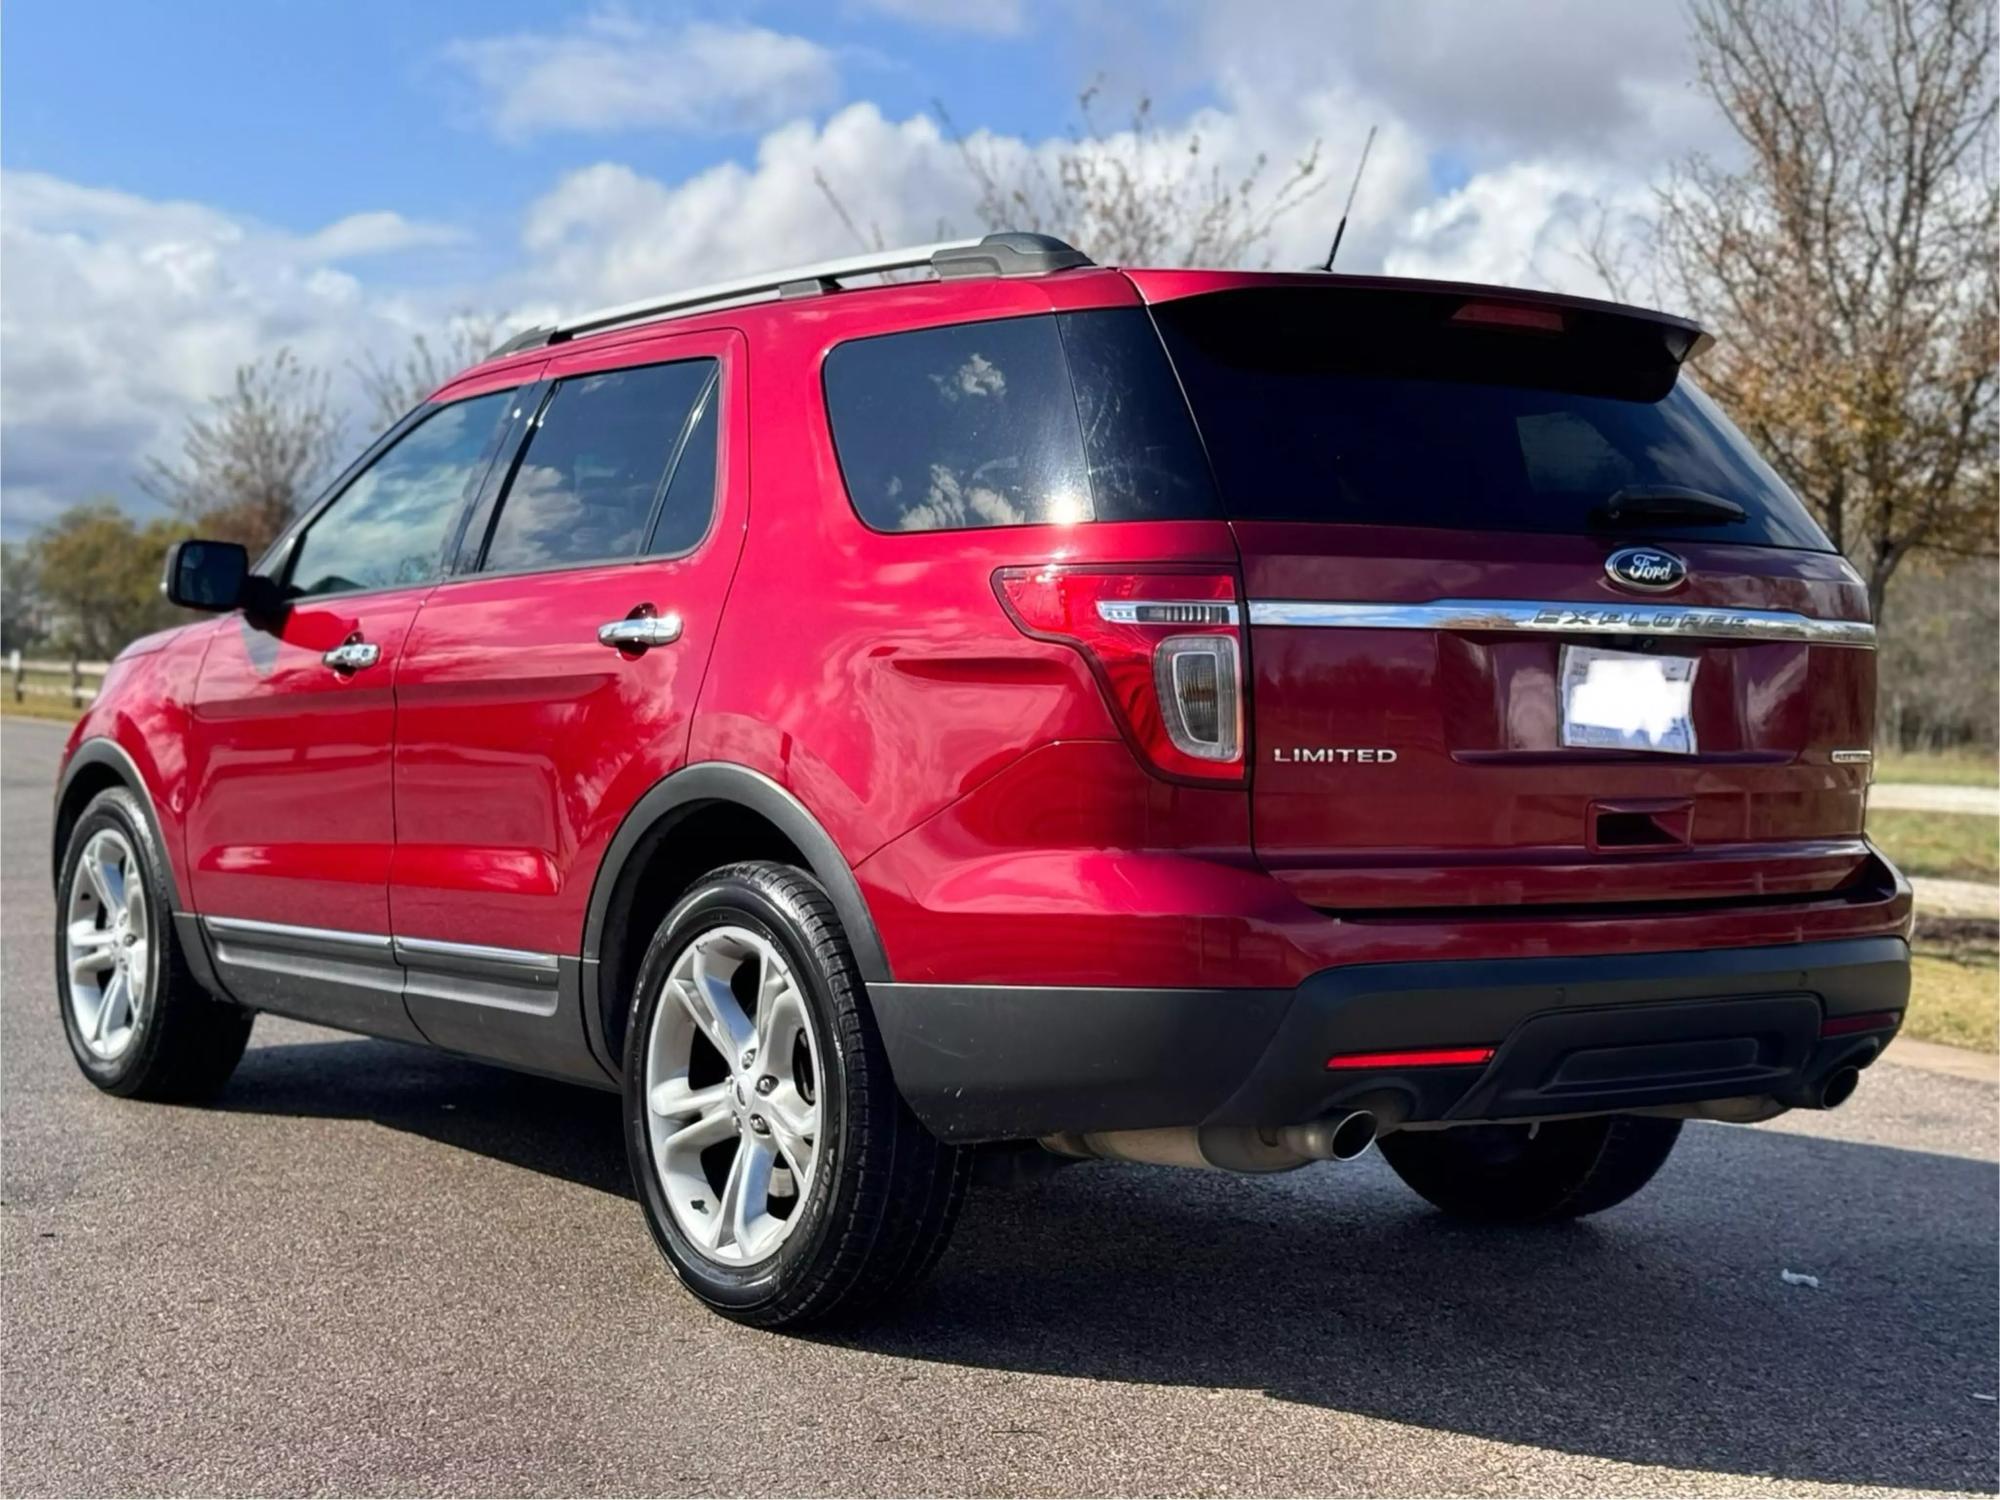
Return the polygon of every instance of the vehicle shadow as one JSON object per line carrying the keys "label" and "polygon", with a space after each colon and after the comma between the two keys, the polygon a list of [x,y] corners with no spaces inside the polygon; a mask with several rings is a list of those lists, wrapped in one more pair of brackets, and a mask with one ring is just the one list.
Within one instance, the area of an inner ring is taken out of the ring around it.
{"label": "vehicle shadow", "polygon": [[[1587,1222],[1537,1230],[1476,1229],[1442,1219],[1405,1191],[1376,1157],[1260,1181],[1165,1169],[1080,1165],[1007,1191],[976,1192],[933,1282],[904,1308],[862,1329],[816,1337],[826,1345],[946,1364],[1097,1380],[1264,1391],[1270,1398],[1427,1429],[1636,1464],[1817,1482],[1992,1492],[1997,1472],[1994,1407],[1972,1397],[1994,1389],[1997,1172],[1985,1162],[1752,1129],[1692,1126],[1660,1180],[1630,1204]],[[254,1048],[222,1102],[226,1108],[276,1114],[362,1118],[600,1190],[630,1196],[615,1096],[384,1043],[341,1040]],[[1786,1268],[1817,1275],[1818,1288],[1785,1282]]]}

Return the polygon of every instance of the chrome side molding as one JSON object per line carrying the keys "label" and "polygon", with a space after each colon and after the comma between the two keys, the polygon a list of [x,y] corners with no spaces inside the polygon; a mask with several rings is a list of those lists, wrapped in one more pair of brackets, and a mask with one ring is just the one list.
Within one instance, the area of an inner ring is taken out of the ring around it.
{"label": "chrome side molding", "polygon": [[235,939],[254,946],[279,949],[326,950],[351,953],[357,957],[373,954],[387,961],[391,951],[391,940],[388,936],[292,925],[251,919],[204,916],[201,920],[209,935],[219,939]]}
{"label": "chrome side molding", "polygon": [[557,955],[482,945],[457,943],[440,940],[397,937],[393,940],[398,960],[413,963],[433,962],[496,965],[526,972],[548,974],[552,980],[559,967]]}
{"label": "chrome side molding", "polygon": [[1328,602],[1260,599],[1248,603],[1252,626],[1608,635],[1663,635],[1730,640],[1779,641],[1874,649],[1876,628],[1869,622],[1811,618],[1791,611],[1633,603],[1596,604],[1555,601],[1449,599],[1417,604]]}
{"label": "chrome side molding", "polygon": [[558,955],[489,946],[288,925],[249,919],[206,916],[200,920],[211,939],[224,946],[224,962],[255,962],[258,953],[312,955],[372,965],[391,972],[401,970],[538,988],[554,988],[561,968]]}

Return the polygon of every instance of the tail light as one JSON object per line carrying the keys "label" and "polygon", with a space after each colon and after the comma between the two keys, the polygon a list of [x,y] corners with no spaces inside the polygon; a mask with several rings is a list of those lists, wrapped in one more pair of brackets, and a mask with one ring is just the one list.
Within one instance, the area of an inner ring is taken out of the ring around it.
{"label": "tail light", "polygon": [[1135,747],[1154,768],[1172,777],[1206,781],[1241,782],[1245,758],[1241,618],[1236,577],[1229,573],[1107,572],[1052,565],[1038,568],[1003,569],[994,578],[1002,604],[1026,635],[1078,647],[1090,663]]}

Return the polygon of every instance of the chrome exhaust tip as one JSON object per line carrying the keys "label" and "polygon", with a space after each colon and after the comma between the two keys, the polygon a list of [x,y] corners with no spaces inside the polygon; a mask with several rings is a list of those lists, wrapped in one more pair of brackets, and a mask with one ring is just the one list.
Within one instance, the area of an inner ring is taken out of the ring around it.
{"label": "chrome exhaust tip", "polygon": [[1375,1114],[1368,1110],[1356,1110],[1334,1123],[1330,1141],[1330,1159],[1347,1162],[1362,1155],[1374,1144],[1379,1132],[1379,1122]]}
{"label": "chrome exhaust tip", "polygon": [[1277,1139],[1285,1147],[1310,1160],[1350,1161],[1364,1154],[1373,1144],[1381,1129],[1381,1122],[1373,1110],[1359,1109],[1302,1125],[1285,1127],[1277,1133]]}

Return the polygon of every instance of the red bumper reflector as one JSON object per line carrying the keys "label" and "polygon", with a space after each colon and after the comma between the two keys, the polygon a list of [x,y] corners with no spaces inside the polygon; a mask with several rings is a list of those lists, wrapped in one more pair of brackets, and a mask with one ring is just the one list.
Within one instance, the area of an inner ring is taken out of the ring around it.
{"label": "red bumper reflector", "polygon": [[1379,1069],[1407,1067],[1471,1065],[1483,1064],[1492,1058],[1496,1048],[1488,1046],[1427,1049],[1334,1055],[1326,1063],[1328,1069]]}
{"label": "red bumper reflector", "polygon": [[1902,1013],[1891,1011],[1828,1017],[1823,1020],[1820,1033],[1822,1037],[1837,1036],[1872,1031],[1893,1029],[1899,1025]]}

